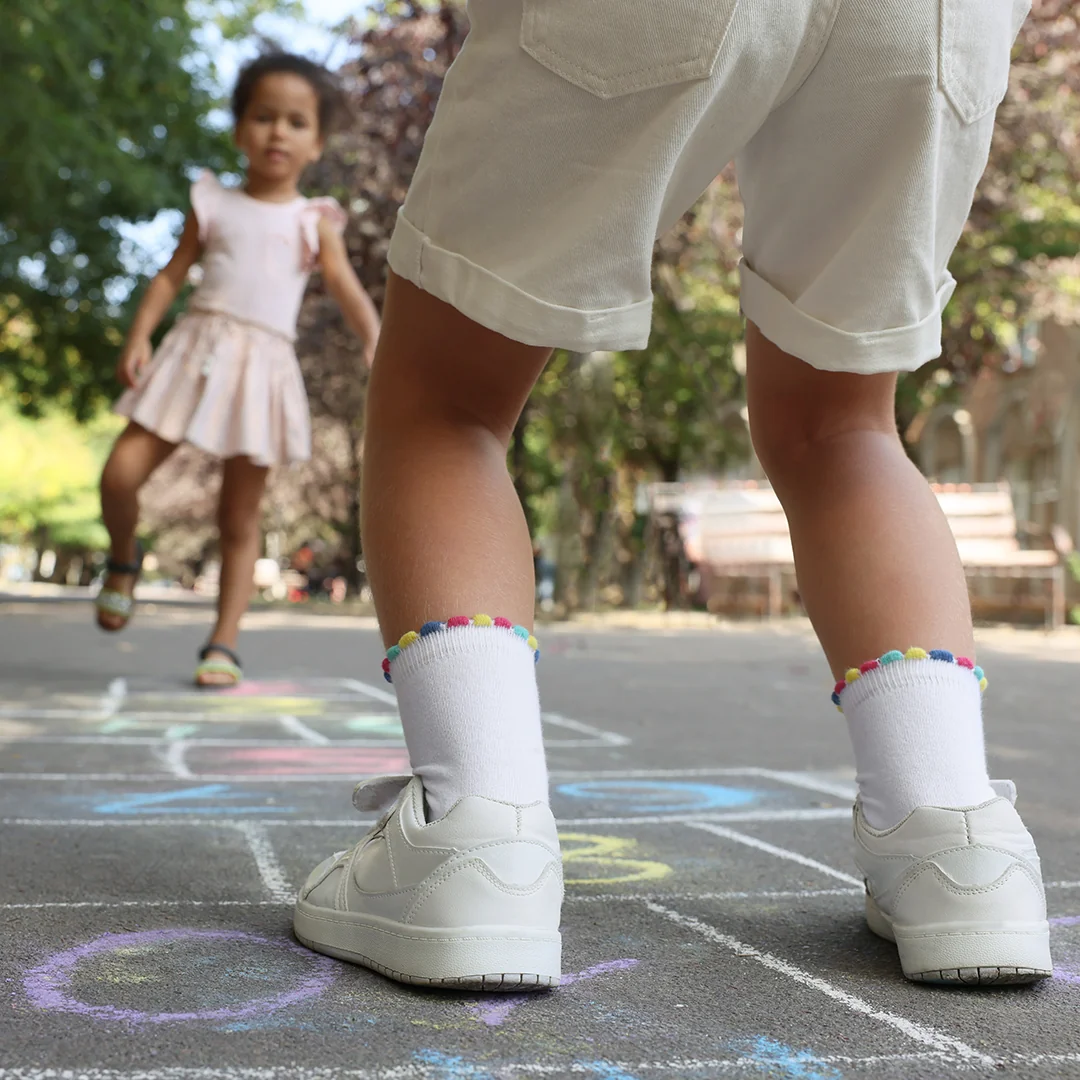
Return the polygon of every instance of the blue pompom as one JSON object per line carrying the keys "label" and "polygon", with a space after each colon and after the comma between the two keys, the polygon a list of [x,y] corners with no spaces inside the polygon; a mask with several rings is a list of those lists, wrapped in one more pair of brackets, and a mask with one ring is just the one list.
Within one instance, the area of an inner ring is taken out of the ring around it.
{"label": "blue pompom", "polygon": [[942,661],[949,663],[955,663],[955,656],[947,650],[935,649],[929,651],[929,657],[932,659]]}
{"label": "blue pompom", "polygon": [[426,637],[441,631],[445,628],[443,623],[436,621],[428,621],[421,627],[419,632],[421,637]]}

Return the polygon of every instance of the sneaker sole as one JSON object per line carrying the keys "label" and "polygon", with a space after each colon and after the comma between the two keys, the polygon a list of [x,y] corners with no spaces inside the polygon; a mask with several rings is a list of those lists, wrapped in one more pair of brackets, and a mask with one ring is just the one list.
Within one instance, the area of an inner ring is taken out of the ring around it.
{"label": "sneaker sole", "polygon": [[532,933],[513,927],[500,934],[497,928],[474,927],[451,930],[434,930],[384,922],[380,925],[350,912],[333,912],[331,918],[323,910],[298,901],[294,914],[294,934],[308,948],[336,958],[362,965],[398,982],[429,987],[516,993],[554,988],[561,982],[561,935],[557,932],[536,931]]}
{"label": "sneaker sole", "polygon": [[1050,977],[1052,973],[1048,923],[1028,930],[958,930],[954,932],[924,934],[898,933],[890,920],[871,897],[866,897],[866,917],[869,928],[877,935],[897,945],[903,974],[908,980],[935,984],[984,986],[1028,984]]}

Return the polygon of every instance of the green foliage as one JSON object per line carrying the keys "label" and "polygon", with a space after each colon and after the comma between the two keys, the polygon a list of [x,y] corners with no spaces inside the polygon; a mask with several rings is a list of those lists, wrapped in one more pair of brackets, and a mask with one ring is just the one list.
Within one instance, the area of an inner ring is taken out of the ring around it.
{"label": "green foliage", "polygon": [[226,133],[208,127],[206,117],[217,101],[211,70],[196,41],[201,21],[213,17],[228,34],[242,32],[258,12],[281,7],[270,0],[200,3],[189,9],[182,0],[141,0],[137,3],[102,4],[96,0],[6,0],[0,41],[0,147],[0,320],[18,316],[23,327],[14,348],[9,334],[0,343],[0,367],[11,374],[20,408],[32,414],[54,399],[83,418],[117,390],[111,377],[128,310],[121,307],[136,282],[131,272],[141,253],[121,236],[121,224],[149,221],[162,209],[185,209],[190,175],[195,165],[226,170],[237,160]]}
{"label": "green foliage", "polygon": [[56,407],[35,419],[19,415],[10,404],[0,403],[0,428],[5,436],[0,441],[0,539],[17,542],[26,540],[36,529],[47,528],[50,543],[84,550],[106,547],[108,538],[100,521],[98,482],[102,466],[123,421],[108,415],[98,415],[82,426]]}

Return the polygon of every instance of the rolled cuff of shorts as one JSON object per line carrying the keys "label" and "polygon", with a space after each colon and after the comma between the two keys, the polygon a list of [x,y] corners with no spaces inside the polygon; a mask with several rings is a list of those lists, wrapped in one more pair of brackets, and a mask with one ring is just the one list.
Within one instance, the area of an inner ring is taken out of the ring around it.
{"label": "rolled cuff of shorts", "polygon": [[388,255],[390,266],[396,274],[450,305],[475,322],[510,339],[529,345],[561,348],[577,352],[643,349],[648,343],[652,311],[652,297],[625,307],[597,310],[582,310],[551,304],[529,294],[459,254],[437,246],[399,211]]}
{"label": "rolled cuff of shorts", "polygon": [[865,374],[912,371],[941,355],[942,311],[956,286],[950,274],[938,291],[936,309],[918,324],[872,332],[848,332],[833,327],[804,312],[760,276],[743,260],[741,264],[741,304],[744,315],[757,326],[769,341],[820,370]]}

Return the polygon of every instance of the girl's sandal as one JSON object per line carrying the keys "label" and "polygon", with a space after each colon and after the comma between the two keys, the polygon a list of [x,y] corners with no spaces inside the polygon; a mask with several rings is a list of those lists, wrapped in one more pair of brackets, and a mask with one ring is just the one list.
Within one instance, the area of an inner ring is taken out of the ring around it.
{"label": "girl's sandal", "polygon": [[[144,553],[141,543],[136,542],[136,561],[130,564],[121,563],[109,558],[106,564],[107,573],[115,575],[126,575],[132,577],[132,592],[128,593],[112,588],[102,588],[95,598],[94,603],[97,614],[98,627],[108,632],[116,632],[125,628],[132,617],[135,604],[133,593],[142,569]],[[117,623],[107,623],[102,620],[103,615],[123,620]]]}
{"label": "girl's sandal", "polygon": [[[211,641],[199,653],[200,662],[195,671],[194,679],[197,687],[209,689],[232,688],[242,681],[242,667],[240,659],[234,651],[223,645]],[[214,654],[219,654],[214,659],[209,658]]]}

